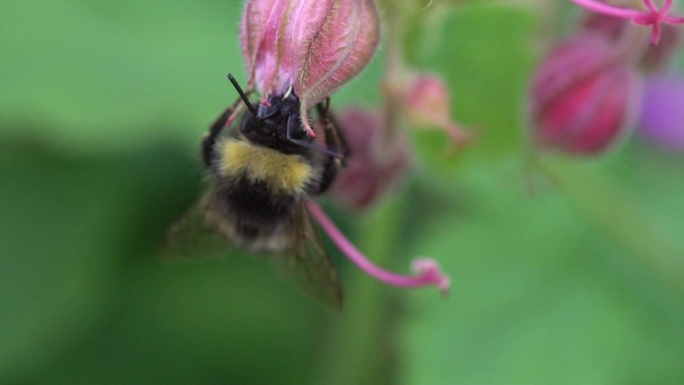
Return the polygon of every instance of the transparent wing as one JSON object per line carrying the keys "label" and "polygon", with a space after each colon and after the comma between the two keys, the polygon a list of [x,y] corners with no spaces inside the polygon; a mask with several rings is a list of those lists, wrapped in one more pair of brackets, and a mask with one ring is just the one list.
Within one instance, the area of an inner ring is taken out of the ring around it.
{"label": "transparent wing", "polygon": [[320,239],[312,224],[306,205],[302,203],[294,209],[291,229],[292,249],[287,252],[277,255],[273,259],[278,268],[286,274],[288,278],[298,285],[307,296],[336,310],[343,310],[343,299],[341,286],[337,270],[321,243]]}
{"label": "transparent wing", "polygon": [[[204,259],[211,258],[224,258],[234,253],[236,249],[232,243],[220,229],[220,221],[210,207],[214,193],[211,186],[189,210],[168,229],[161,247],[161,255],[163,260],[167,261]],[[208,215],[212,216],[212,220],[208,220]]]}
{"label": "transparent wing", "polygon": [[[282,233],[272,236],[285,237],[289,240],[287,250],[276,253],[256,252],[256,254],[270,255],[273,262],[286,278],[301,288],[305,295],[325,305],[338,310],[342,309],[343,304],[341,287],[336,268],[323,247],[304,204],[299,204],[293,210],[292,215]],[[226,235],[233,223],[225,218],[221,218],[213,204],[215,194],[211,188],[177,221],[168,230],[162,246],[161,255],[165,261],[192,260],[215,258],[223,258],[236,254],[242,254]]]}

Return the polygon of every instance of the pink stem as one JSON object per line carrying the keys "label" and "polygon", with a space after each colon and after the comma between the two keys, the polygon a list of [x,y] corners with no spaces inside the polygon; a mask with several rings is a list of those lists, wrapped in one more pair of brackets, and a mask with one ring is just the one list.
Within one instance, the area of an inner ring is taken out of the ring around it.
{"label": "pink stem", "polygon": [[627,8],[613,6],[605,3],[601,3],[597,1],[593,0],[571,0],[579,5],[584,7],[595,12],[625,19],[632,19],[643,14],[641,11],[639,11]]}
{"label": "pink stem", "polygon": [[656,23],[654,23],[652,29],[652,33],[650,41],[650,43],[653,47],[659,43],[661,35],[661,29],[660,24]]}
{"label": "pink stem", "polygon": [[671,24],[684,24],[684,17],[678,17],[666,16],[662,18],[662,21]]}
{"label": "pink stem", "polygon": [[654,3],[650,0],[643,0],[644,3],[651,13],[656,13],[658,10]]}
{"label": "pink stem", "polygon": [[595,12],[629,20],[637,24],[652,26],[652,33],[650,43],[655,46],[659,41],[661,34],[660,23],[665,22],[665,23],[678,24],[684,22],[683,18],[674,18],[667,15],[672,6],[672,0],[665,0],[662,10],[658,10],[652,0],[642,0],[648,9],[648,11],[644,12],[626,8],[614,6],[594,0],[570,0],[581,6]]}
{"label": "pink stem", "polygon": [[431,285],[435,285],[443,292],[447,292],[449,288],[449,278],[441,273],[436,262],[428,259],[419,259],[415,261],[413,265],[417,275],[411,276],[399,275],[385,270],[375,265],[364,256],[342,233],[320,207],[314,201],[309,201],[308,206],[310,212],[319,224],[331,239],[346,256],[361,269],[370,275],[379,280],[388,284],[403,287],[418,287]]}

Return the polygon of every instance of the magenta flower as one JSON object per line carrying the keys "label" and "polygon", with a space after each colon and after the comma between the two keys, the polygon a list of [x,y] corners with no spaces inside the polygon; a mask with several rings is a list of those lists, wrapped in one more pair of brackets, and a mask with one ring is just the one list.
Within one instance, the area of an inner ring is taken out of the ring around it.
{"label": "magenta flower", "polygon": [[616,6],[605,3],[598,0],[570,0],[594,12],[603,14],[631,21],[636,24],[649,26],[652,28],[651,43],[653,45],[658,44],[661,36],[661,24],[680,24],[684,23],[684,17],[676,17],[668,15],[672,7],[672,0],[665,0],[661,9],[658,9],[652,0],[642,0],[648,10],[639,10]]}
{"label": "magenta flower", "polygon": [[339,174],[331,189],[331,194],[337,201],[357,211],[363,210],[373,205],[381,197],[397,184],[411,163],[410,148],[409,143],[401,131],[389,137],[388,129],[381,113],[357,108],[351,108],[343,111],[339,116],[338,121],[339,128],[345,133],[347,145],[350,155],[346,166]]}
{"label": "magenta flower", "polygon": [[302,123],[310,136],[316,137],[307,118],[307,110],[358,74],[368,64],[378,45],[380,33],[378,13],[372,0],[249,0],[244,11],[241,27],[241,46],[249,78],[249,89],[255,87],[262,95],[262,103],[267,104],[268,97],[272,95],[279,96],[292,91],[300,99]]}
{"label": "magenta flower", "polygon": [[533,139],[541,148],[557,150],[566,153],[587,155],[600,153],[630,130],[635,109],[640,93],[640,79],[634,67],[630,62],[623,60],[615,45],[601,35],[591,34],[583,34],[556,46],[541,63],[533,79],[530,95],[530,113],[533,125]]}
{"label": "magenta flower", "polygon": [[651,79],[647,82],[644,92],[644,97],[639,122],[639,135],[667,149],[678,151],[684,151],[684,107],[684,79],[673,75],[662,75]]}

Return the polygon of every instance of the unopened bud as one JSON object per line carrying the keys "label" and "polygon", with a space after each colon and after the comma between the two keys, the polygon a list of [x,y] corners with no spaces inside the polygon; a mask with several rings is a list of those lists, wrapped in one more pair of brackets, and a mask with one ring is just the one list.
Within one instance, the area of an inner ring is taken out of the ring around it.
{"label": "unopened bud", "polygon": [[248,0],[243,16],[241,28],[241,42],[243,55],[247,68],[250,86],[255,86],[264,100],[270,95],[282,95],[291,90],[301,101],[302,122],[308,127],[306,116],[307,109],[319,102],[359,73],[368,64],[378,45],[380,33],[379,16],[372,0]]}
{"label": "unopened bud", "polygon": [[449,136],[454,144],[459,147],[468,143],[471,138],[471,134],[461,128],[459,124],[454,121],[451,112],[451,100],[448,88],[442,79],[436,75],[426,74],[415,74],[410,81],[408,89],[406,93],[406,103],[405,107],[409,123],[417,127],[436,127],[445,131]]}
{"label": "unopened bud", "polygon": [[617,140],[631,128],[632,120],[639,97],[640,79],[631,63],[622,59],[608,39],[591,34],[585,34],[558,45],[542,62],[533,79],[530,94],[530,110],[532,123],[534,124],[533,135],[536,144],[544,148],[572,154],[590,155],[601,152]]}

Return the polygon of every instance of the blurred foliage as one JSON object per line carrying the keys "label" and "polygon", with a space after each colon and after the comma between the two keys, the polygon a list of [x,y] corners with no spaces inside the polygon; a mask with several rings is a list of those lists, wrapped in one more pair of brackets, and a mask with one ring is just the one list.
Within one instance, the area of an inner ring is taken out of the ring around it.
{"label": "blurred foliage", "polygon": [[[298,291],[277,278],[264,260],[236,255],[224,261],[163,265],[156,253],[165,229],[198,195],[202,178],[196,146],[208,123],[236,96],[224,76],[229,70],[244,79],[237,37],[241,1],[98,2],[34,0],[30,2],[4,2],[0,7],[0,205],[0,384],[391,384],[523,384],[632,383],[671,384],[684,382],[684,242],[683,157],[632,140],[599,161],[548,158],[543,165],[554,185],[531,195],[523,188],[524,100],[526,82],[539,51],[539,35],[547,32],[550,2],[437,1],[411,23],[406,52],[413,66],[442,73],[451,88],[455,115],[481,135],[473,147],[456,154],[445,151],[444,139],[433,133],[413,133],[418,161],[414,177],[366,216],[349,216],[331,204],[329,208],[343,229],[380,264],[403,272],[413,255],[435,256],[452,276],[453,292],[445,299],[432,290],[403,291],[374,282],[339,257],[348,304],[344,314],[331,314],[299,296]],[[355,103],[378,104],[383,50],[368,70],[333,98],[336,107]]]}

